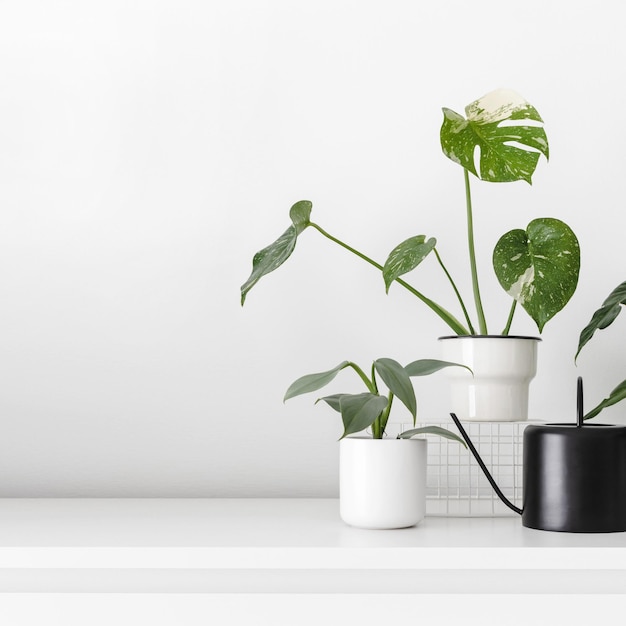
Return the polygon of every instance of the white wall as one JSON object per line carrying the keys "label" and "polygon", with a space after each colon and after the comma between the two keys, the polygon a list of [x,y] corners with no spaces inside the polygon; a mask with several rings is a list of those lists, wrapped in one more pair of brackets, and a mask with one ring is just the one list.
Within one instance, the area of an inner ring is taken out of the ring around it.
{"label": "white wall", "polygon": [[[462,171],[441,154],[438,138],[442,105],[456,110],[498,86],[520,91],[543,115],[551,145],[551,163],[541,162],[532,186],[474,184],[477,238],[487,310],[494,327],[503,326],[508,305],[488,265],[494,243],[502,233],[542,215],[562,218],[577,232],[583,252],[580,285],[570,305],[545,328],[531,405],[532,417],[574,420],[576,375],[585,375],[588,404],[597,402],[625,376],[624,318],[592,342],[574,368],[573,357],[579,331],[608,292],[626,277],[624,189],[625,93],[622,77],[626,48],[619,2],[527,2],[521,5],[493,0],[433,2],[293,1],[182,2],[178,1],[0,2],[0,495],[326,496],[336,494],[338,418],[307,396],[282,405],[283,390],[298,375],[331,367],[346,358],[365,363],[386,355],[402,361],[438,356],[436,337],[448,332],[441,322],[399,287],[386,296],[377,272],[307,230],[291,261],[252,290],[243,310],[238,290],[250,271],[252,255],[286,229],[290,204],[306,197],[314,202],[314,220],[381,261],[396,243],[415,233],[433,236],[467,292]],[[439,375],[417,385],[422,418],[446,414],[446,382]],[[410,279],[424,291],[454,306],[432,262]],[[514,332],[534,334],[532,322],[518,313]],[[605,415],[612,422],[626,415],[624,406]],[[334,390],[348,391],[348,371]]]}

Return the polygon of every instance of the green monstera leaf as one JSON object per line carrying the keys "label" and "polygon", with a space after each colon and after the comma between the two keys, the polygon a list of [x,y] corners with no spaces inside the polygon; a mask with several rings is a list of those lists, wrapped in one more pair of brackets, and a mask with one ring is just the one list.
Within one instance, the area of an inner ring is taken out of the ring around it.
{"label": "green monstera leaf", "polygon": [[280,267],[291,255],[295,247],[298,236],[309,224],[312,205],[311,201],[299,201],[290,208],[290,216],[292,225],[274,242],[254,255],[252,272],[247,280],[241,287],[241,304],[243,305],[250,289],[264,276]]}
{"label": "green monstera leaf", "polygon": [[515,229],[500,237],[493,254],[493,264],[496,275],[503,289],[524,308],[536,323],[540,333],[549,320],[566,305],[576,289],[580,266],[580,253],[578,241],[572,230],[563,222],[554,218],[541,218],[531,221],[526,230]]}
{"label": "green monstera leaf", "polygon": [[[524,180],[530,183],[541,153],[548,159],[549,149],[546,133],[541,125],[542,119],[536,109],[513,90],[499,89],[488,94],[468,105],[465,110],[467,118],[447,108],[443,108],[444,119],[440,134],[442,150],[447,157],[483,180],[491,182],[505,182]],[[480,151],[478,172],[475,163],[475,153],[477,146]]]}

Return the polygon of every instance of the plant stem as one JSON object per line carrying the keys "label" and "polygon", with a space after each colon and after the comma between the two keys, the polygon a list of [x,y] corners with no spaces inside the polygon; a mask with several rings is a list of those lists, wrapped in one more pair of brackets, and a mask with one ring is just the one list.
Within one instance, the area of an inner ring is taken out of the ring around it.
{"label": "plant stem", "polygon": [[512,304],[506,325],[504,329],[501,334],[505,336],[509,334],[510,329],[513,318],[516,308],[517,301],[514,298]]}
{"label": "plant stem", "polygon": [[380,422],[380,431],[381,439],[383,435],[384,435],[392,406],[394,395],[390,390],[388,397],[388,403],[385,409],[379,418]]}
{"label": "plant stem", "polygon": [[[363,370],[354,362],[348,362],[348,366],[352,367],[365,384],[369,392],[375,395],[378,395],[378,390],[375,373],[375,365],[372,363],[372,375],[371,379],[367,377]],[[381,439],[384,432],[384,427],[381,427],[381,417],[379,416],[374,421],[371,426],[372,430],[372,437],[375,439]]]}
{"label": "plant stem", "polygon": [[[382,439],[384,431],[381,422],[381,413],[374,421],[372,425],[372,435],[374,439]],[[378,389],[376,381],[375,366],[372,362],[371,375],[371,382],[373,386],[372,393],[378,394]]]}
{"label": "plant stem", "polygon": [[369,392],[373,394],[378,394],[378,390],[376,385],[375,380],[370,380],[360,367],[356,363],[348,362],[348,366],[352,367],[362,380],[365,384]]}
{"label": "plant stem", "polygon": [[474,244],[473,219],[469,175],[468,170],[464,168],[466,198],[467,218],[467,230],[471,272],[474,297],[478,317],[480,333],[486,335],[488,332],[482,304],[479,287]]}
{"label": "plant stem", "polygon": [[436,248],[432,248],[440,265],[447,277],[456,295],[461,307],[471,334],[474,335],[475,331],[470,319],[462,298],[458,289],[455,283],[447,269],[444,264]]}
{"label": "plant stem", "polygon": [[372,427],[372,438],[375,439],[381,439],[382,437],[381,431],[380,428],[380,416],[375,419],[375,420],[372,424],[371,429]]}
{"label": "plant stem", "polygon": [[[417,297],[436,313],[457,335],[467,335],[471,333],[449,312],[422,294],[399,277],[394,280]],[[327,238],[362,259],[382,272],[383,266],[373,260],[364,254],[353,248],[337,238],[329,234],[318,225],[312,222],[308,224]]]}
{"label": "plant stem", "polygon": [[375,368],[375,363],[372,363],[371,370],[372,393],[377,394],[378,394],[378,388],[376,379]]}

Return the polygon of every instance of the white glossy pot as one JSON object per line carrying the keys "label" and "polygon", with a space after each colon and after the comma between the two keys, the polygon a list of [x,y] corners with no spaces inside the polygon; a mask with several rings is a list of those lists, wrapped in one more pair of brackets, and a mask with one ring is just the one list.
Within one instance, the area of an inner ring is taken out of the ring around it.
{"label": "white glossy pot", "polygon": [[465,364],[473,370],[473,377],[466,369],[455,367],[448,368],[444,371],[451,383],[450,411],[455,413],[461,420],[476,421],[523,421],[528,419],[528,407],[529,385],[536,373],[537,361],[537,347],[540,339],[535,337],[503,336],[455,336],[440,338],[442,360]]}
{"label": "white glossy pot", "polygon": [[390,529],[414,526],[424,518],[425,510],[427,459],[427,441],[423,439],[375,439],[363,437],[348,437],[340,441],[340,516],[345,523],[352,526],[370,529]]}

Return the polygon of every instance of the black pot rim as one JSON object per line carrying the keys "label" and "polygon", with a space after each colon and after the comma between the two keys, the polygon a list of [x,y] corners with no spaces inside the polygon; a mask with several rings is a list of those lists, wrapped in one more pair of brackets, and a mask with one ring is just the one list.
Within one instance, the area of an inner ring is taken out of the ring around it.
{"label": "black pot rim", "polygon": [[469,338],[474,339],[521,339],[527,340],[542,341],[540,337],[529,336],[513,335],[460,335],[444,336],[438,337],[438,340],[459,339],[465,339]]}
{"label": "black pot rim", "polygon": [[540,429],[555,431],[568,431],[566,432],[574,431],[579,433],[583,432],[587,433],[591,430],[597,431],[616,430],[614,429],[626,430],[626,425],[620,424],[593,423],[585,422],[580,426],[573,422],[569,423],[553,423],[529,424],[528,428],[535,426]]}

